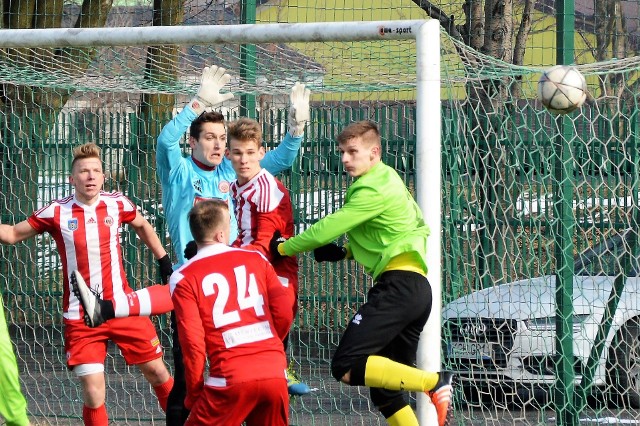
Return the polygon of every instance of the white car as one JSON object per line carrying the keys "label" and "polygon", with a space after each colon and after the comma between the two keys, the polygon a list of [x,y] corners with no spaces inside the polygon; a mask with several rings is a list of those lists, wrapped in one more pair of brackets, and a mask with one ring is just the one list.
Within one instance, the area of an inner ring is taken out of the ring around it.
{"label": "white car", "polygon": [[[464,388],[503,387],[510,389],[530,389],[547,388],[555,382],[556,334],[556,314],[555,275],[549,275],[512,282],[476,291],[447,304],[443,310],[444,366],[456,373]],[[640,271],[637,231],[628,230],[605,240],[595,248],[587,250],[576,257],[573,284],[573,348],[575,360],[576,385],[580,382],[592,349],[617,277],[624,286],[595,370],[593,384],[614,395],[624,393],[628,406],[640,408]],[[622,254],[634,252],[635,256]],[[626,271],[626,277],[621,274],[621,270]]]}

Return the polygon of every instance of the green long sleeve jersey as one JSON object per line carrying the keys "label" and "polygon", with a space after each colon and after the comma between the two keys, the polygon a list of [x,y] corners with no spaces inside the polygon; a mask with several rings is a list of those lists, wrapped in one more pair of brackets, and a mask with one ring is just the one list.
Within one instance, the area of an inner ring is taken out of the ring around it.
{"label": "green long sleeve jersey", "polygon": [[426,272],[426,260],[427,238],[430,233],[429,227],[425,223],[420,209],[396,171],[380,161],[366,173],[355,180],[348,190],[345,203],[342,208],[320,220],[302,233],[286,241],[283,246],[284,252],[289,255],[312,250],[333,241],[337,238],[346,233],[348,237],[350,251],[354,259],[375,279],[382,273],[391,259],[402,254],[409,254],[419,262]]}

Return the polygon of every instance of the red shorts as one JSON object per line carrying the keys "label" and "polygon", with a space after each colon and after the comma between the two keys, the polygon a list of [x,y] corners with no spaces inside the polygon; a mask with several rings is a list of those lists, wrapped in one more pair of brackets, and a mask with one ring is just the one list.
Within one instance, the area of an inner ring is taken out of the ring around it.
{"label": "red shorts", "polygon": [[239,426],[245,421],[247,426],[288,426],[289,398],[286,379],[278,378],[276,379],[264,379],[223,387],[213,387],[205,386],[201,395],[195,403],[184,426],[199,425],[214,425]]}
{"label": "red shorts", "polygon": [[107,343],[110,339],[118,346],[126,362],[131,365],[141,364],[162,357],[162,348],[154,326],[148,317],[129,317],[112,319],[98,327],[92,328],[86,326],[82,320],[65,321],[64,337],[67,362],[68,367],[72,368],[77,365],[94,363],[103,364],[107,353]]}

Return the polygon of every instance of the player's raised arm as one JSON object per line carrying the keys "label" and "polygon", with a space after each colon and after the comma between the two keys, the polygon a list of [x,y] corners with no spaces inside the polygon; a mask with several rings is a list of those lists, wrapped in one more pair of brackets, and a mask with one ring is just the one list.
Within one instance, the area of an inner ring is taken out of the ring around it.
{"label": "player's raised arm", "polygon": [[209,67],[205,67],[202,73],[200,86],[197,93],[190,103],[189,106],[195,113],[199,115],[207,108],[215,107],[234,97],[233,93],[220,93],[221,89],[228,84],[231,79],[230,75],[226,73],[226,69],[214,65]]}
{"label": "player's raised arm", "polygon": [[37,232],[26,220],[15,224],[17,225],[0,224],[0,243],[5,244],[15,244],[35,236]]}
{"label": "player's raised arm", "polygon": [[230,81],[231,77],[223,68],[214,65],[203,69],[200,85],[196,94],[186,107],[168,123],[164,126],[158,138],[158,153],[157,158],[158,172],[162,182],[168,182],[170,170],[176,167],[183,159],[180,141],[192,122],[208,108],[215,107],[234,97],[233,93],[220,93],[221,89]]}
{"label": "player's raised arm", "polygon": [[310,90],[303,84],[296,82],[291,91],[290,98],[290,106],[288,122],[289,132],[293,137],[299,137],[303,135],[306,125],[310,119]]}
{"label": "player's raised arm", "polygon": [[305,128],[310,118],[310,90],[306,88],[304,84],[297,82],[292,88],[290,95],[290,105],[288,121],[288,132],[275,150],[268,151],[260,164],[272,174],[276,174],[291,167],[298,153],[302,140]]}

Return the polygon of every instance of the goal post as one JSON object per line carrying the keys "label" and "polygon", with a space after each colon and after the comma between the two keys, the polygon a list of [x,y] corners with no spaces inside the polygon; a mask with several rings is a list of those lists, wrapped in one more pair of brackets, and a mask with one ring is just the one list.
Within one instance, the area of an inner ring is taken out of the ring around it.
{"label": "goal post", "polygon": [[[442,246],[441,235],[442,223],[441,154],[440,66],[439,22],[431,19],[420,28],[416,41],[417,74],[416,163],[416,187],[417,201],[431,230],[427,246],[428,279],[432,289],[432,307],[430,316],[421,336],[418,354],[418,367],[428,371],[440,371],[442,363],[440,353],[441,332],[442,274],[441,258]],[[435,412],[433,405],[428,402],[425,393],[418,396],[418,418],[421,424],[428,424],[427,419],[433,419]]]}
{"label": "goal post", "polygon": [[[304,226],[339,207],[340,192],[347,185],[341,176],[332,191],[337,198],[326,198],[326,191],[308,186],[328,181],[323,171],[330,170],[332,176],[340,175],[331,151],[338,128],[355,119],[370,118],[378,122],[389,145],[387,156],[403,167],[412,190],[432,231],[428,241],[428,276],[433,292],[433,305],[430,319],[423,333],[418,354],[418,367],[431,371],[441,370],[441,231],[442,227],[441,148],[440,26],[437,20],[404,20],[400,21],[329,22],[286,24],[216,25],[0,30],[0,83],[10,86],[52,91],[69,97],[76,107],[50,105],[55,114],[70,113],[67,119],[59,118],[40,135],[46,138],[36,153],[50,155],[58,174],[64,175],[65,156],[71,151],[59,147],[64,138],[71,144],[98,137],[107,147],[107,169],[114,168],[111,184],[126,191],[133,187],[137,203],[152,212],[155,205],[150,194],[157,194],[158,188],[139,189],[139,183],[129,181],[135,176],[144,181],[145,171],[154,167],[140,152],[134,154],[136,139],[130,130],[161,125],[149,123],[135,113],[139,100],[134,95],[169,93],[176,96],[175,109],[181,108],[197,88],[201,66],[212,64],[223,66],[234,76],[229,91],[258,96],[261,121],[270,129],[265,136],[276,143],[282,132],[282,119],[286,113],[286,96],[292,83],[299,79],[311,89],[313,100],[323,100],[312,113],[298,167],[301,171],[298,182],[291,176],[287,180]],[[305,271],[331,274],[331,280],[318,279],[324,288],[311,278],[301,321],[315,322],[317,326],[308,335],[316,335],[333,323],[327,339],[343,330],[345,318],[350,313],[331,304],[336,303],[349,307],[349,300],[363,301],[367,289],[359,285],[367,282],[358,268],[345,269],[349,279],[358,280],[358,290],[347,289],[350,283],[342,281],[341,272],[329,267],[308,264],[303,259]],[[157,84],[144,79],[144,47],[177,45],[180,58],[172,57],[180,70],[178,74]],[[257,54],[257,66],[267,70],[255,81],[243,81],[231,46],[253,43],[262,47]],[[92,63],[85,68],[60,66],[53,54],[55,49],[107,49],[99,59],[87,56]],[[423,395],[418,395],[418,416],[421,424],[432,424],[436,411]],[[129,119],[114,118],[111,110],[100,116],[105,100],[126,109]],[[317,348],[300,337],[300,351],[315,354],[324,352],[320,344]],[[325,44],[326,57],[315,56],[304,45]],[[347,294],[343,296],[319,298],[319,294],[329,293],[327,287]],[[224,112],[236,117],[238,107],[224,104]],[[326,158],[309,154],[317,143]],[[336,312],[334,317],[324,320],[316,311]],[[30,114],[29,108],[16,108],[11,114]],[[405,139],[410,136],[415,138],[415,148],[408,148]],[[24,136],[17,131],[8,129],[11,139]],[[125,61],[140,58],[137,69]],[[339,105],[341,111],[325,108],[326,104]],[[304,213],[319,208],[323,214]],[[315,371],[313,360],[305,371]],[[405,42],[414,43],[414,47],[406,49]],[[406,157],[415,156],[415,165]],[[9,101],[4,108],[17,104]],[[318,380],[332,380],[328,375]],[[323,362],[331,360],[325,353]]]}

